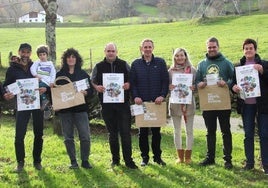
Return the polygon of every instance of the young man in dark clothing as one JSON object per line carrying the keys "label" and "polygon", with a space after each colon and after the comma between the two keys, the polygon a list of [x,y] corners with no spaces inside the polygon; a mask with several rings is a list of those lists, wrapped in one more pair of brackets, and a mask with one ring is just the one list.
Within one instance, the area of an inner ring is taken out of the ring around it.
{"label": "young man in dark clothing", "polygon": [[[230,119],[231,109],[226,110],[207,110],[202,113],[205,123],[207,130],[207,157],[199,164],[202,166],[212,165],[215,164],[216,135],[217,125],[217,119],[219,120],[223,141],[223,148],[225,164],[224,165],[226,169],[230,169],[233,167],[232,162],[232,137],[230,127]],[[234,71],[233,64],[222,55],[219,51],[219,42],[214,36],[208,39],[206,44],[207,50],[206,58],[199,63],[197,68],[196,83],[199,90],[205,88],[207,85],[207,78],[209,74],[216,74],[218,81],[217,83],[218,87],[223,87],[227,86],[231,87]]]}

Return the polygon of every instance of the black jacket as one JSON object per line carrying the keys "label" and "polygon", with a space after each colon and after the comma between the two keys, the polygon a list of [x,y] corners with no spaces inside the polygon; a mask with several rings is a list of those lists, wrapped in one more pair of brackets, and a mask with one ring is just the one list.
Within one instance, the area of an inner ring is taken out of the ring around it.
{"label": "black jacket", "polygon": [[[95,65],[92,75],[92,77],[93,83],[99,85],[103,85],[103,79],[102,77],[103,73],[123,73],[124,77],[124,83],[129,82],[129,74],[130,68],[126,61],[123,60],[116,57],[115,61],[113,63],[109,63],[104,57],[104,60]],[[124,90],[124,100],[125,102],[129,102],[129,90]],[[99,95],[100,102],[103,103],[103,93],[99,93],[98,95]]]}
{"label": "black jacket", "polygon": [[[60,76],[65,76],[69,78],[72,82],[81,80],[87,78],[90,84],[90,76],[84,70],[80,69],[75,69],[74,73],[72,74],[62,69],[56,74],[56,78]],[[62,113],[71,112],[77,113],[75,112],[89,112],[89,107],[87,101],[88,100],[84,100],[87,102],[84,104],[80,105],[65,109],[63,109],[58,112]],[[87,96],[87,97],[91,97],[93,95],[93,91],[91,83],[89,88],[86,90],[88,95]],[[68,83],[68,82],[64,80],[60,80],[55,84],[59,85],[63,85]]]}
{"label": "black jacket", "polygon": [[5,83],[4,81],[3,87],[4,87],[15,82],[16,82],[17,79],[22,79],[33,78],[33,76],[30,71],[30,68],[32,64],[32,62],[29,62],[27,66],[28,67],[24,67],[20,64],[16,62],[11,62],[9,67],[6,72]]}
{"label": "black jacket", "polygon": [[[256,98],[257,102],[258,112],[264,114],[268,114],[268,61],[262,60],[258,54],[255,55],[255,60],[256,64],[258,64],[262,65],[263,69],[263,74],[259,74],[261,96]],[[244,56],[240,59],[240,64],[239,62],[238,66],[242,66],[245,65],[246,61],[246,57]],[[243,100],[240,99],[239,102],[239,106],[240,104],[242,109],[239,110],[243,110]],[[233,85],[236,84],[237,84],[236,76],[234,74]]]}

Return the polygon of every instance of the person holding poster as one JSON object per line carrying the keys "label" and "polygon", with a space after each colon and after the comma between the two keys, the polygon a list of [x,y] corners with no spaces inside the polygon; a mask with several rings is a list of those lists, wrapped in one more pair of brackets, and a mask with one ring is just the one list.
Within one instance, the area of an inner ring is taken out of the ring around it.
{"label": "person holding poster", "polygon": [[126,166],[131,169],[135,169],[138,168],[132,158],[132,152],[131,129],[131,115],[130,111],[129,90],[130,86],[129,81],[129,73],[130,67],[127,62],[117,57],[117,53],[118,53],[116,45],[113,43],[107,43],[104,50],[105,58],[94,67],[92,74],[92,84],[98,93],[98,94],[102,108],[102,115],[109,133],[109,141],[110,149],[112,156],[112,160],[111,167],[120,165],[120,156],[119,152],[120,150],[118,133],[120,135],[122,148],[123,158]]}
{"label": "person holding poster", "polygon": [[[195,89],[195,83],[194,85],[195,80],[196,70],[192,65],[189,59],[189,57],[185,49],[181,48],[178,48],[174,51],[172,59],[173,63],[169,70],[169,89],[171,92],[175,92],[175,97],[181,100],[177,101],[170,98],[169,103],[169,112],[171,117],[173,121],[174,131],[174,143],[177,150],[178,158],[175,163],[184,163],[189,164],[191,161],[192,148],[194,139],[193,138],[193,128],[195,109],[196,108],[194,96],[189,94]],[[182,116],[185,122],[186,134],[186,150],[183,149],[182,138],[182,124],[181,126]],[[187,95],[191,95],[190,102],[182,100],[187,98]],[[189,75],[191,79],[188,79],[179,75]],[[177,78],[178,82],[176,82],[176,75],[178,79]],[[190,80],[190,84],[186,81]],[[185,83],[182,82],[185,80]]]}
{"label": "person holding poster", "polygon": [[[254,146],[255,124],[255,119],[257,118],[258,133],[260,140],[260,145],[261,157],[263,169],[265,174],[268,175],[268,152],[267,148],[268,144],[268,128],[267,124],[268,118],[268,70],[267,68],[268,62],[261,59],[261,58],[257,53],[257,42],[252,39],[246,39],[243,44],[243,50],[244,56],[240,60],[239,66],[253,65],[253,67],[258,73],[259,84],[261,92],[261,96],[255,97],[247,97],[242,101],[241,110],[241,114],[243,122],[243,126],[245,134],[244,143],[244,150],[246,158],[246,163],[242,170],[249,170],[254,169],[255,160],[254,157]],[[237,80],[237,73],[234,77],[234,84],[232,90],[236,93],[244,92],[238,83],[241,80]]]}
{"label": "person holding poster", "polygon": [[[15,171],[19,172],[23,171],[25,163],[25,149],[24,140],[27,129],[27,125],[32,114],[33,122],[34,141],[33,146],[33,164],[36,170],[42,170],[41,160],[41,156],[43,145],[43,112],[39,109],[33,109],[31,110],[24,110],[16,112],[15,140],[15,149],[17,164]],[[18,53],[20,57],[10,63],[10,67],[7,70],[5,80],[3,87],[5,88],[9,85],[15,83],[19,79],[25,79],[34,78],[30,71],[30,68],[33,63],[30,58],[32,50],[31,46],[27,43],[22,43],[19,47]],[[5,91],[4,98],[7,100],[14,98],[14,94],[11,92]],[[44,87],[39,88],[39,93],[42,94],[46,92],[48,88]]]}
{"label": "person holding poster", "polygon": [[[224,56],[219,50],[219,41],[214,37],[212,37],[207,40],[206,45],[207,51],[206,58],[199,63],[197,68],[196,81],[197,86],[200,91],[208,85],[216,85],[219,87],[226,87],[227,84],[229,88],[231,87],[234,71],[234,67],[232,63],[224,57]],[[204,110],[202,114],[204,119],[207,130],[207,153],[206,158],[199,164],[202,166],[212,165],[215,164],[216,135],[217,125],[217,118],[219,121],[222,135],[223,143],[223,151],[224,155],[223,159],[225,160],[224,166],[226,169],[230,169],[233,167],[232,162],[232,136],[230,128],[230,120],[231,108],[226,110]]]}
{"label": "person holding poster", "polygon": [[[72,107],[59,110],[58,114],[61,120],[61,124],[63,132],[64,138],[64,142],[71,164],[69,167],[71,169],[75,169],[79,168],[76,157],[76,152],[74,136],[74,126],[76,127],[78,132],[80,144],[80,149],[81,167],[87,169],[91,169],[92,167],[88,160],[90,152],[91,144],[90,135],[89,120],[88,115],[89,111],[89,107],[87,103],[82,104],[78,105]],[[90,81],[90,77],[86,71],[82,70],[83,60],[81,56],[77,50],[73,48],[69,48],[62,54],[61,61],[61,67],[60,71],[56,73],[56,78],[62,76],[67,77],[73,82],[82,80],[87,79]],[[80,91],[85,97],[93,95],[93,91],[92,86],[88,88]],[[55,83],[58,85],[63,85],[70,83],[65,80],[59,80]]]}
{"label": "person holding poster", "polygon": [[[140,50],[142,54],[142,57],[135,60],[134,61],[131,66],[130,77],[130,81],[132,94],[135,104],[140,105],[144,102],[153,102],[158,105],[161,105],[165,98],[168,92],[169,77],[165,60],[161,58],[153,56],[154,44],[151,39],[144,39],[141,43]],[[161,155],[162,152],[160,146],[161,142],[161,138],[160,127],[140,127],[139,130],[139,146],[141,151],[141,155],[142,159],[141,166],[145,166],[148,165],[149,159],[149,144],[148,140],[149,130],[151,130],[152,134],[152,141],[151,145],[154,156],[153,157],[154,162],[160,165],[166,165],[166,163],[162,160]]]}

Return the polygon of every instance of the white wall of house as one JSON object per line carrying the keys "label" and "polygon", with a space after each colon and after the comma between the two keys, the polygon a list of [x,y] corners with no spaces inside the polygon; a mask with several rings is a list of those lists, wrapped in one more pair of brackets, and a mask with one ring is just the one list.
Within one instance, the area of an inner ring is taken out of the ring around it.
{"label": "white wall of house", "polygon": [[[45,19],[46,15],[45,11],[40,11],[42,12],[31,12],[20,17],[19,18],[19,23],[45,23]],[[61,22],[62,24],[63,20],[63,17],[59,15],[57,15],[57,22]]]}

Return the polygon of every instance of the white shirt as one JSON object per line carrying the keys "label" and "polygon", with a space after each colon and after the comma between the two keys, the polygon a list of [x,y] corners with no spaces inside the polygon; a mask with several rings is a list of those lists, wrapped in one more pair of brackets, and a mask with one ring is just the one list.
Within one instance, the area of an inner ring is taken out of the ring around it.
{"label": "white shirt", "polygon": [[49,61],[43,62],[39,60],[38,60],[33,63],[33,64],[30,68],[30,70],[33,76],[37,76],[41,77],[41,81],[45,83],[46,83],[49,87],[50,83],[54,83],[56,75],[56,70],[54,66],[53,62]]}

